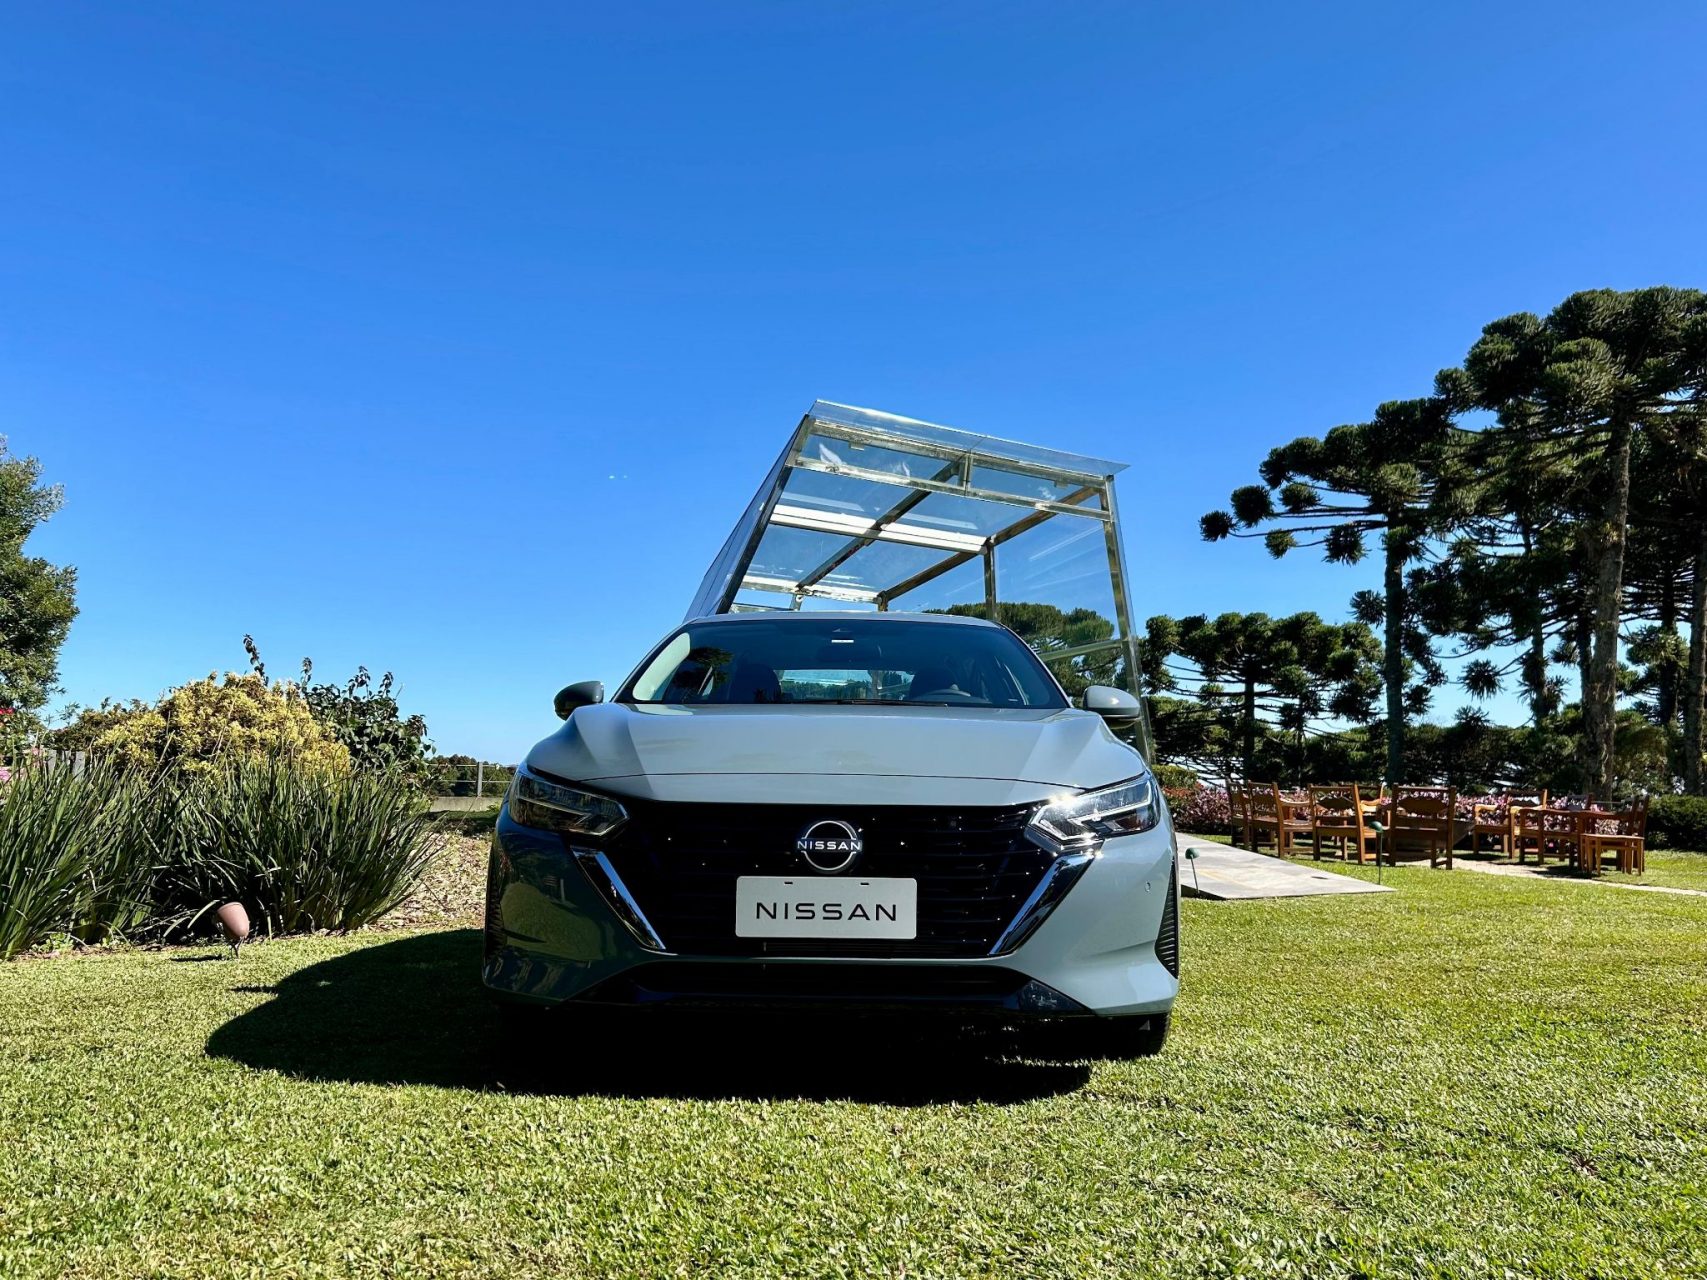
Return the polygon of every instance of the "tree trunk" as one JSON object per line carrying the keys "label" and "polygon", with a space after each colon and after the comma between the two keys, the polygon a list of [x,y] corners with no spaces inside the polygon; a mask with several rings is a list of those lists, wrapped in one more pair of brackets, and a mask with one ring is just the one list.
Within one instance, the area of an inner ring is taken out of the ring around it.
{"label": "tree trunk", "polygon": [[1255,726],[1255,680],[1247,679],[1244,686],[1243,703],[1243,769],[1246,782],[1250,781],[1254,764]]}
{"label": "tree trunk", "polygon": [[1703,525],[1698,532],[1693,564],[1693,582],[1688,621],[1690,632],[1688,659],[1682,694],[1683,734],[1683,759],[1686,788],[1691,794],[1702,794],[1705,789],[1703,755],[1707,748],[1707,741],[1704,737],[1704,705],[1707,701],[1707,525]]}
{"label": "tree trunk", "polygon": [[1386,697],[1386,782],[1395,785],[1404,782],[1403,749],[1405,727],[1403,634],[1406,618],[1406,604],[1403,578],[1406,538],[1404,531],[1390,527],[1386,535],[1384,586],[1385,601],[1383,677]]}
{"label": "tree trunk", "polygon": [[[1529,651],[1523,677],[1528,687],[1531,714],[1534,727],[1540,729],[1544,724],[1548,704],[1546,637],[1546,622],[1544,617],[1539,617],[1528,639]],[[1534,554],[1533,534],[1528,521],[1524,520],[1520,528],[1525,556]]]}
{"label": "tree trunk", "polygon": [[[1656,682],[1656,710],[1659,721],[1669,733],[1675,727],[1678,710],[1678,672],[1667,662],[1661,665]],[[1665,566],[1660,605],[1659,628],[1669,640],[1674,640],[1677,634],[1676,579],[1669,563]]]}
{"label": "tree trunk", "polygon": [[1546,716],[1548,698],[1546,641],[1544,624],[1538,624],[1529,641],[1529,659],[1527,675],[1530,683],[1530,706],[1533,725],[1538,728],[1543,726]]}
{"label": "tree trunk", "polygon": [[1623,570],[1628,519],[1632,425],[1626,418],[1613,419],[1608,450],[1607,494],[1603,509],[1601,537],[1591,609],[1593,644],[1583,702],[1583,758],[1585,781],[1590,792],[1600,799],[1610,799],[1613,786],[1617,664],[1622,605]]}

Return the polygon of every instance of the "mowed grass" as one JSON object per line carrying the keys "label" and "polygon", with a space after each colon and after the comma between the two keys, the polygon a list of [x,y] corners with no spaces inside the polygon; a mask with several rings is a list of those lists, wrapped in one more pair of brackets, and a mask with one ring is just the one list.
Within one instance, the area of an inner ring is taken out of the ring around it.
{"label": "mowed grass", "polygon": [[1707,892],[1707,854],[1683,851],[1661,850],[1648,850],[1646,854],[1646,869],[1644,875],[1624,876],[1615,872],[1609,873],[1608,878],[1616,883],[1645,884],[1692,889]]}
{"label": "mowed grass", "polygon": [[1707,1262],[1707,899],[1402,867],[1384,872],[1390,895],[1185,906],[1186,985],[1164,1056],[1142,1062],[1054,1065],[853,1024],[826,1043],[789,1021],[676,1024],[552,1046],[542,1068],[519,1069],[490,1047],[495,1025],[476,988],[479,937],[472,929],[278,941],[225,960],[215,952],[119,953],[0,966],[0,1276],[442,1275],[565,1276],[1702,1276]]}

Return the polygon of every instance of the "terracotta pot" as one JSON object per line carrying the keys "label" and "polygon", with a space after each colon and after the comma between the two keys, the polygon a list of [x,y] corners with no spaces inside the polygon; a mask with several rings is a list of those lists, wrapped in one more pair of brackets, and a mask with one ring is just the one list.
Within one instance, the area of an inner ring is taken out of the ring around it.
{"label": "terracotta pot", "polygon": [[223,928],[228,939],[233,946],[239,945],[248,939],[251,926],[245,907],[240,902],[230,902],[218,907],[217,917]]}

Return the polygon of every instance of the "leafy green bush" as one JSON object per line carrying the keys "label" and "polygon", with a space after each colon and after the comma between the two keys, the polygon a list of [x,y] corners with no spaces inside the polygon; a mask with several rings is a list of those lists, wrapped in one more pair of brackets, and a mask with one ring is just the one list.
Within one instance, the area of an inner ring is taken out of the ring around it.
{"label": "leafy green bush", "polygon": [[1199,780],[1198,775],[1194,770],[1182,765],[1160,763],[1153,766],[1152,771],[1158,782],[1165,790],[1171,790],[1195,787]]}
{"label": "leafy green bush", "polygon": [[[418,715],[403,717],[394,692],[394,675],[387,670],[376,683],[365,666],[359,666],[355,674],[341,685],[330,682],[315,683],[313,661],[305,657],[301,664],[301,680],[292,687],[324,730],[347,749],[353,769],[368,771],[386,771],[405,776],[418,785],[424,779],[423,766],[431,747],[424,718]],[[254,675],[266,681],[266,668],[253,635],[245,635],[242,642]]]}
{"label": "leafy green bush", "polygon": [[1657,847],[1707,852],[1707,797],[1693,796],[1663,795],[1652,798],[1649,815],[1648,832],[1650,841]]}

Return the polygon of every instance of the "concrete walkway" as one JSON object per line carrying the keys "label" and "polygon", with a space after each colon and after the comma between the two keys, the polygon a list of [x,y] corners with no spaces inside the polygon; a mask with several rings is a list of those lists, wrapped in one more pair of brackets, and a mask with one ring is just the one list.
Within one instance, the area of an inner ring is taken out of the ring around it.
{"label": "concrete walkway", "polygon": [[1180,837],[1178,842],[1181,858],[1180,882],[1185,895],[1218,900],[1234,900],[1388,892],[1392,889],[1326,870],[1318,864],[1297,862],[1189,837]]}
{"label": "concrete walkway", "polygon": [[1536,866],[1476,861],[1459,858],[1454,861],[1454,869],[1496,875],[1544,880],[1548,882],[1593,885],[1631,891],[1707,897],[1707,891],[1669,886],[1618,882],[1595,877],[1562,875],[1547,872]]}

